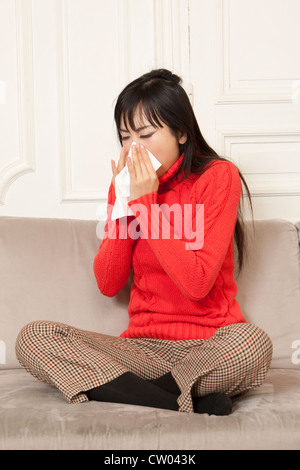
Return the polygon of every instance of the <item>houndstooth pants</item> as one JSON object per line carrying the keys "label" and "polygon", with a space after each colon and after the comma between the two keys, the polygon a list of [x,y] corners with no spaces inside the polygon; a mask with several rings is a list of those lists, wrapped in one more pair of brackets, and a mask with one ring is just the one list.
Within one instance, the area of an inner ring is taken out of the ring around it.
{"label": "houndstooth pants", "polygon": [[137,338],[133,339],[106,335],[82,330],[64,324],[45,321],[35,321],[25,326],[19,334],[16,343],[16,355],[21,365],[36,378],[56,386],[71,404],[88,401],[85,391],[107,383],[129,371],[146,380],[154,379],[170,372],[180,388],[181,393],[178,398],[179,411],[193,413],[192,397],[200,396],[215,392],[223,392],[232,397],[260,386],[264,380],[272,358],[272,344],[270,338],[260,328],[248,323],[239,323],[219,328],[213,336],[207,339],[199,339],[175,341],[147,338]]}

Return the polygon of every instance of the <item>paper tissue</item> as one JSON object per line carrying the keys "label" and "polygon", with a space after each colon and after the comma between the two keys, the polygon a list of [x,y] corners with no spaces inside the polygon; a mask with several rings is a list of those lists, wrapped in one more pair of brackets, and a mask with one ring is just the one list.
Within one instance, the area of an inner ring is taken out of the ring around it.
{"label": "paper tissue", "polygon": [[[128,203],[130,200],[130,176],[127,164],[126,165],[115,178],[115,188],[116,200],[112,211],[111,218],[112,221],[125,216],[135,215],[134,214],[128,205]],[[147,151],[155,171],[162,165],[154,156],[150,151],[146,149]],[[137,144],[133,143],[131,146],[128,156],[132,157],[132,146]]]}

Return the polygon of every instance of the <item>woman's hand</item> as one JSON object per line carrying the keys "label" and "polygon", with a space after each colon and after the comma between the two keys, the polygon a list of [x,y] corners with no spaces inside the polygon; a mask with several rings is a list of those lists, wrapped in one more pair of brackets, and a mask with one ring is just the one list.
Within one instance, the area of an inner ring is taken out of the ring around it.
{"label": "woman's hand", "polygon": [[132,146],[132,162],[129,156],[127,159],[128,168],[130,176],[130,196],[131,200],[135,199],[149,193],[158,191],[159,181],[155,170],[150,159],[147,150],[141,145],[140,144]]}
{"label": "woman's hand", "polygon": [[111,165],[113,174],[112,181],[113,186],[115,187],[115,178],[126,165],[126,160],[128,153],[128,151],[123,147],[120,154],[120,157],[117,168],[114,160],[111,160]]}

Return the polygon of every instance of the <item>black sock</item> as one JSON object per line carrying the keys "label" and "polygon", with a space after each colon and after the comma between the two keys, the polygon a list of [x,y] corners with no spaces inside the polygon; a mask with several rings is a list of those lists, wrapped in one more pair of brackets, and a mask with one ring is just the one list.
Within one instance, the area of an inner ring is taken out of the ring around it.
{"label": "black sock", "polygon": [[137,405],[173,410],[178,411],[179,407],[177,403],[177,396],[148,381],[144,380],[131,372],[127,372],[108,383],[85,392],[89,400]]}
{"label": "black sock", "polygon": [[150,382],[165,390],[178,396],[180,395],[181,391],[171,373],[172,372],[170,372],[161,376],[156,379],[151,380]]}
{"label": "black sock", "polygon": [[[194,412],[201,414],[206,413],[210,415],[226,415],[230,414],[232,407],[232,403],[230,398],[228,395],[221,393],[213,393],[197,398],[193,398],[193,402]],[[181,391],[171,373],[170,372],[163,375],[158,378],[150,381],[154,384],[160,387],[169,392],[174,394],[178,397],[180,395]]]}
{"label": "black sock", "polygon": [[[149,381],[144,380],[131,372],[127,372],[108,383],[85,392],[89,400],[145,406],[178,411],[179,407],[177,403],[177,399],[180,393],[180,389],[170,372],[156,379]],[[227,415],[231,413],[232,403],[230,397],[222,393],[213,393],[201,397],[193,398],[193,402],[194,412],[200,414],[206,413],[210,415]]]}
{"label": "black sock", "polygon": [[217,415],[221,416],[228,415],[231,413],[232,406],[232,402],[229,396],[223,393],[213,393],[201,397],[193,398],[194,413],[206,413],[210,415]]}

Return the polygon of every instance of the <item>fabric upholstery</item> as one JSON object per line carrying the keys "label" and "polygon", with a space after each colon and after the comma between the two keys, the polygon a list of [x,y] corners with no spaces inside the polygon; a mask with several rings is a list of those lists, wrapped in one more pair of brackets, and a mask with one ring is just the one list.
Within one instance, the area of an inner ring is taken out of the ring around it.
{"label": "fabric upholstery", "polygon": [[21,369],[2,371],[0,385],[0,449],[30,449],[127,450],[157,449],[162,450],[241,449],[276,450],[300,448],[300,403],[299,370],[270,369],[265,381],[261,387],[234,401],[232,414],[228,416],[218,416],[198,415],[131,405],[94,402],[70,405],[56,388],[38,381]]}
{"label": "fabric upholstery", "polygon": [[130,291],[128,285],[113,299],[101,295],[96,284],[93,271],[93,260],[98,248],[100,241],[96,233],[97,221],[86,221],[76,220],[0,217],[0,303],[1,307],[0,328],[0,338],[6,344],[6,363],[1,368],[19,367],[15,354],[15,340],[19,330],[27,323],[36,320],[53,320],[72,325],[78,328],[110,334],[119,335],[127,327],[127,305]]}
{"label": "fabric upholstery", "polygon": [[270,221],[258,220],[255,224],[255,232],[251,228],[251,224],[248,224],[248,250],[249,256],[247,264],[237,279],[238,288],[237,299],[247,320],[261,327],[271,337],[274,347],[273,359],[271,367],[300,368],[300,364],[292,364],[292,346],[295,340],[300,340],[300,279],[299,246],[298,233],[295,224],[279,219]]}
{"label": "fabric upholstery", "polygon": [[299,267],[300,221],[295,224],[281,219],[255,221],[255,233],[250,222],[246,222],[249,245],[247,262],[239,276],[235,275],[238,288],[237,300],[246,319],[262,328],[273,340],[274,352],[271,368],[263,385],[234,401],[233,414],[224,417],[201,415],[127,405],[94,402],[71,405],[55,387],[38,381],[21,368],[15,356],[15,340],[21,328],[30,321],[45,320],[62,322],[83,329],[117,336],[126,329],[128,322],[127,312],[132,276],[121,291],[113,298],[103,296],[99,291],[93,274],[93,260],[98,250],[104,227],[96,221],[10,217],[0,217],[0,449],[103,449],[107,450],[150,449],[300,449],[300,272]]}
{"label": "fabric upholstery", "polygon": [[[128,320],[128,307],[132,275],[121,291],[113,298],[102,295],[97,287],[93,271],[93,259],[97,252],[103,227],[95,221],[87,221],[77,220],[0,217],[0,303],[1,307],[0,328],[0,339],[6,344],[6,364],[2,364],[1,368],[19,367],[14,350],[15,340],[21,327],[34,320],[52,320],[72,325],[79,328],[114,335],[118,335],[127,328]],[[238,290],[237,298],[246,319],[265,330],[272,339],[274,346],[272,367],[283,367],[300,368],[300,366],[291,362],[292,343],[300,337],[300,313],[299,234],[295,225],[285,220],[265,220],[255,222],[255,234],[252,230],[250,221],[246,224],[249,241],[249,259],[237,280]]]}

